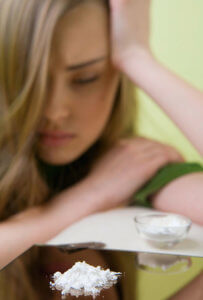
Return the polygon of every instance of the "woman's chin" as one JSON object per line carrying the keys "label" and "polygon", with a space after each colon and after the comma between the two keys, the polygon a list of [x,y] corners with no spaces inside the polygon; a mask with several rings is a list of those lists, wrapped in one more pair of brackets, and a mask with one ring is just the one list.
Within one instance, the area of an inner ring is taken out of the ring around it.
{"label": "woman's chin", "polygon": [[63,165],[68,164],[72,162],[77,159],[77,156],[75,154],[69,155],[71,154],[66,153],[66,155],[58,155],[54,154],[52,156],[50,152],[48,155],[47,155],[40,153],[39,152],[38,156],[41,160],[48,164],[53,165]]}

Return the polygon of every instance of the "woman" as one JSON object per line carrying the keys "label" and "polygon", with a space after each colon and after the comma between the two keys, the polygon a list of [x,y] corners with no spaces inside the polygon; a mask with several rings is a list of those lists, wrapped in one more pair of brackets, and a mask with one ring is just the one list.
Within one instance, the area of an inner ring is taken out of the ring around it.
{"label": "woman", "polygon": [[[76,1],[32,0],[10,1],[0,0],[0,6],[0,84],[2,117],[1,122],[1,175],[0,187],[1,199],[1,225],[0,266],[4,266],[35,244],[43,243],[74,222],[92,213],[127,204],[131,196],[137,191],[165,165],[171,162],[179,162],[183,158],[172,148],[146,139],[133,137],[133,97],[125,95],[131,91],[130,83],[112,62],[109,34],[109,7],[106,1],[98,0]],[[153,199],[154,206],[161,209],[181,212],[189,216],[196,222],[201,222],[202,188],[202,173],[195,173],[174,181]],[[23,261],[19,259],[9,268],[3,272],[4,280],[9,277],[15,288],[8,290],[6,295],[7,299],[18,298],[40,299],[40,295],[30,292],[31,287],[27,275],[33,271],[33,265],[38,263],[40,256],[32,252]],[[111,299],[117,299],[116,291],[111,291],[105,296]],[[19,284],[15,274],[24,274],[24,280]],[[192,211],[189,209],[194,198],[197,204],[197,209]],[[100,255],[95,253],[98,264],[105,264]],[[169,204],[165,199],[169,194],[174,201]],[[184,191],[184,203],[181,196]],[[179,201],[178,208],[175,201]],[[185,201],[189,203],[186,208]]]}

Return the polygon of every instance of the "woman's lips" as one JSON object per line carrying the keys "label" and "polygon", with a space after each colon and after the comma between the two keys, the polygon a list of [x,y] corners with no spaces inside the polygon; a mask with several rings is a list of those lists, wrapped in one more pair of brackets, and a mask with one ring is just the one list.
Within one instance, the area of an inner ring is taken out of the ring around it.
{"label": "woman's lips", "polygon": [[41,143],[48,146],[59,146],[63,144],[71,141],[75,136],[74,134],[59,132],[50,133],[40,132],[39,135],[40,143]]}

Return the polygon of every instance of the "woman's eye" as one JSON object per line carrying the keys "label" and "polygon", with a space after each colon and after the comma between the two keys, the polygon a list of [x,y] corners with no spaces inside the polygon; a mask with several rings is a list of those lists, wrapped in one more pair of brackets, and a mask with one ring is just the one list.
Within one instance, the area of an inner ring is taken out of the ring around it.
{"label": "woman's eye", "polygon": [[82,78],[74,80],[74,84],[78,84],[81,85],[91,83],[99,79],[100,76],[93,76],[95,77],[87,78]]}

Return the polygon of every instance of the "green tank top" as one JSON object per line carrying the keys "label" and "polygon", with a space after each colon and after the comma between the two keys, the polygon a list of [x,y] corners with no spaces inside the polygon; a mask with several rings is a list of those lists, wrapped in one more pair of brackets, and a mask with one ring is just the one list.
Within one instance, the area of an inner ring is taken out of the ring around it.
{"label": "green tank top", "polygon": [[151,207],[151,204],[148,198],[172,181],[182,176],[187,174],[199,172],[203,172],[203,166],[197,163],[173,163],[165,166],[158,171],[156,175],[143,186],[132,198],[132,205],[138,205],[142,206]]}

